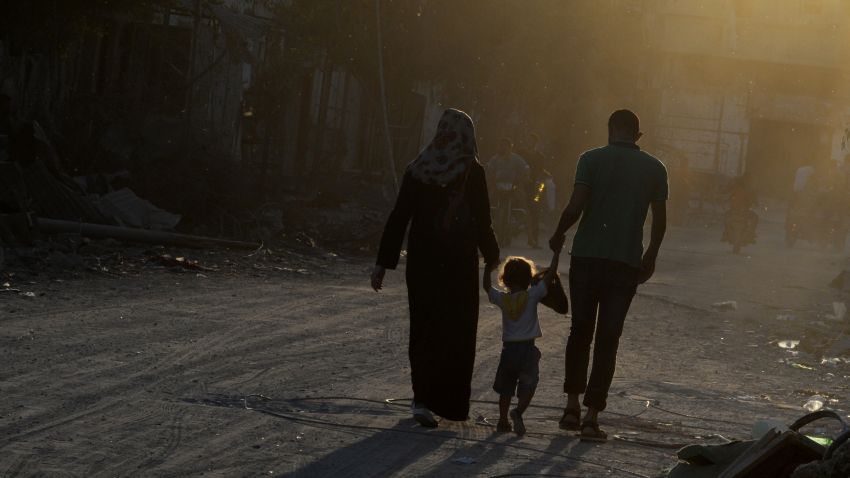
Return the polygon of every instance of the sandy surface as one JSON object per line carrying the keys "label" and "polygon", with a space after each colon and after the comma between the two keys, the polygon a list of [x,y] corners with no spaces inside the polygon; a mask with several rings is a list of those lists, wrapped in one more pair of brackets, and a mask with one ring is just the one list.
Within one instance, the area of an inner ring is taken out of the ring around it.
{"label": "sandy surface", "polygon": [[[327,256],[301,257],[285,267],[197,273],[176,273],[169,269],[143,269],[116,278],[86,274],[59,282],[44,273],[12,286],[36,293],[34,297],[0,293],[0,476],[351,476],[535,476],[656,476],[675,462],[675,446],[691,442],[719,442],[722,438],[746,438],[754,421],[768,417],[788,422],[802,414],[801,406],[814,392],[828,394],[835,409],[847,407],[850,365],[820,366],[822,352],[846,325],[824,318],[844,296],[826,286],[843,266],[842,257],[803,245],[791,251],[782,247],[778,223],[763,222],[760,243],[734,257],[718,239],[718,229],[672,228],[654,279],[639,290],[626,325],[604,428],[619,438],[604,445],[585,444],[556,427],[562,405],[563,350],[570,320],[543,311],[541,384],[526,421],[530,433],[524,438],[494,433],[495,395],[490,389],[500,351],[498,311],[482,302],[471,421],[464,423],[443,422],[436,431],[419,428],[408,415],[407,308],[402,271],[390,272],[383,294],[367,290],[368,260]],[[802,339],[797,358],[775,344],[781,339]],[[738,310],[717,310],[712,303],[737,300]],[[545,252],[516,249],[507,252],[528,254],[545,261]],[[796,369],[789,359],[814,369]],[[793,320],[776,319],[792,313]]]}

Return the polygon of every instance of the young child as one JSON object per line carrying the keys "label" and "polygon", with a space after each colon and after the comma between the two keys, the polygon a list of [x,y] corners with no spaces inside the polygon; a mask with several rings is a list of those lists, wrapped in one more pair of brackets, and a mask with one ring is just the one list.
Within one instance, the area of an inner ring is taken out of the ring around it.
{"label": "young child", "polygon": [[[557,275],[559,253],[555,253],[549,269],[542,280],[535,284],[531,284],[535,271],[534,263],[530,260],[522,257],[510,257],[505,261],[500,278],[501,284],[506,288],[507,292],[492,287],[490,277],[492,269],[485,270],[483,286],[491,302],[502,310],[503,346],[493,388],[500,395],[499,406],[500,418],[496,429],[502,432],[508,432],[512,430],[518,435],[523,436],[526,430],[523,422],[522,415],[529,405],[539,380],[539,362],[541,354],[535,343],[535,339],[542,336],[537,313],[537,304],[546,296],[549,286]],[[517,407],[508,413],[514,394],[518,399]],[[514,426],[508,420],[509,414]]]}

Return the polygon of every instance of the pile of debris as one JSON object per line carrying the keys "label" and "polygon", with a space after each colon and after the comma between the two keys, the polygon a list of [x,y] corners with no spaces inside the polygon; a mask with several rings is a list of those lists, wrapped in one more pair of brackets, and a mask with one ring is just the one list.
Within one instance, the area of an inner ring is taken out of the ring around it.
{"label": "pile of debris", "polygon": [[[666,474],[666,478],[696,478],[705,477],[734,478],[759,478],[763,477],[786,478],[847,478],[850,467],[850,428],[842,416],[834,411],[824,409],[802,417],[789,426],[771,422],[760,422],[754,427],[752,440],[734,441],[719,445],[688,445],[677,452],[680,463]],[[833,437],[823,436],[826,428],[815,429],[814,436],[803,431],[805,426],[828,419],[836,430]]]}
{"label": "pile of debris", "polygon": [[128,187],[112,190],[107,186],[103,194],[86,194],[86,178],[72,178],[63,172],[59,164],[58,156],[43,130],[35,121],[21,129],[14,141],[6,141],[7,146],[0,156],[0,245],[13,246],[31,246],[41,235],[74,234],[91,238],[111,238],[123,241],[192,247],[215,245],[234,248],[255,249],[259,245],[251,243],[172,233],[182,217],[165,211],[138,196]]}

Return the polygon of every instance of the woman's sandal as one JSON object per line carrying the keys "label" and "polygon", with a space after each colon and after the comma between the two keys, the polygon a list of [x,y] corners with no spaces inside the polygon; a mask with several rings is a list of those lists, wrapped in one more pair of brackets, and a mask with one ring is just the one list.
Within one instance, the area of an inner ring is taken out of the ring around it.
{"label": "woman's sandal", "polygon": [[581,425],[580,441],[584,441],[598,443],[607,443],[607,433],[601,430],[597,421],[585,420]]}
{"label": "woman's sandal", "polygon": [[580,408],[565,408],[563,415],[559,422],[559,428],[563,430],[580,431],[580,418],[581,412]]}

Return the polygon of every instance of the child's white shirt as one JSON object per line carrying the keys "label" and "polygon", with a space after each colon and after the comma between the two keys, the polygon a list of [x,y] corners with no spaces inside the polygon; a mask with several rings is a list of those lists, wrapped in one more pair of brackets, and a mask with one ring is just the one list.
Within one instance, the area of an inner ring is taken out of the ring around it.
{"label": "child's white shirt", "polygon": [[490,302],[501,309],[503,330],[502,338],[503,342],[514,342],[531,340],[542,336],[537,311],[537,304],[547,295],[547,287],[544,279],[526,290],[513,293],[508,293],[492,287],[488,292]]}

